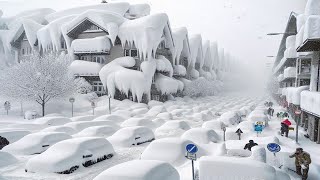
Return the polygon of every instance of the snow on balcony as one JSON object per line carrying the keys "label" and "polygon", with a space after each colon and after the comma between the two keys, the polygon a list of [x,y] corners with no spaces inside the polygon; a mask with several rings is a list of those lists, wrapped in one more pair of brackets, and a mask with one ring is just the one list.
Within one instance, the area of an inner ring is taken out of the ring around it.
{"label": "snow on balcony", "polygon": [[306,16],[303,14],[301,14],[297,16],[297,23],[296,21],[297,24],[296,26],[297,28],[298,33],[304,25],[306,20]]}
{"label": "snow on balcony", "polygon": [[280,82],[284,79],[284,75],[282,74],[280,74],[277,78],[278,82]]}
{"label": "snow on balcony", "polygon": [[309,90],[309,86],[303,86],[299,87],[293,87],[287,88],[287,100],[288,102],[293,104],[296,105],[300,105],[301,93],[302,91]]}
{"label": "snow on balcony", "polygon": [[74,75],[83,76],[98,76],[100,71],[103,66],[103,65],[99,63],[86,61],[80,60],[74,60],[71,64],[69,68],[70,72]]}
{"label": "snow on balcony", "polygon": [[284,72],[283,77],[284,75],[284,79],[288,78],[292,78],[296,77],[296,68],[294,67],[289,67],[285,69]]}
{"label": "snow on balcony", "polygon": [[285,50],[284,55],[284,56],[286,59],[291,58],[297,58],[297,52],[295,48],[295,44],[293,47],[290,47]]}
{"label": "snow on balcony", "polygon": [[304,31],[304,24],[298,32],[296,36],[296,43],[294,44],[296,44],[295,48],[298,49],[298,47],[302,45],[303,41]]}
{"label": "snow on balcony", "polygon": [[303,41],[306,41],[308,39],[320,39],[320,15],[311,15],[313,16],[309,16],[306,21],[304,31]]}
{"label": "snow on balcony", "polygon": [[105,36],[102,36],[93,38],[85,39],[77,39],[72,42],[71,47],[74,53],[104,53],[109,52],[112,46],[109,38]]}
{"label": "snow on balcony", "polygon": [[286,47],[287,49],[293,47],[295,47],[296,35],[291,35],[293,36],[288,36],[286,39]]}
{"label": "snow on balcony", "polygon": [[186,68],[184,66],[180,65],[174,65],[173,68],[174,72],[173,70],[174,73],[172,74],[179,76],[185,76],[186,74]]}
{"label": "snow on balcony", "polygon": [[320,92],[302,91],[301,94],[301,108],[309,112],[316,114],[320,116]]}

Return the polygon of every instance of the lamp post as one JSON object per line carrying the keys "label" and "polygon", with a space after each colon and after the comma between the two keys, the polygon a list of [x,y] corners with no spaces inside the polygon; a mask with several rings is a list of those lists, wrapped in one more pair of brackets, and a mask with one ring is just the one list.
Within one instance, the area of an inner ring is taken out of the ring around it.
{"label": "lamp post", "polygon": [[72,107],[72,118],[74,113],[73,103],[75,102],[75,98],[74,97],[70,97],[72,98],[69,98],[69,102],[71,103]]}
{"label": "lamp post", "polygon": [[110,115],[111,113],[111,96],[112,95],[108,94],[108,100],[109,108],[108,106],[109,112]]}
{"label": "lamp post", "polygon": [[95,102],[91,102],[91,106],[93,111],[93,116],[95,114],[95,110],[96,104]]}

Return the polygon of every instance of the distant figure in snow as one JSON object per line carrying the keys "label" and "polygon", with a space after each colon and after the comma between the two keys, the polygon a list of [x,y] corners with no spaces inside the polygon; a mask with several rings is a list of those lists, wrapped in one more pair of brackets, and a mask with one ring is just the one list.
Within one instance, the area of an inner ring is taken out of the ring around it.
{"label": "distant figure in snow", "polygon": [[273,106],[273,102],[270,101],[268,104],[269,107],[272,107]]}
{"label": "distant figure in snow", "polygon": [[244,148],[246,150],[247,148],[250,152],[251,150],[251,148],[258,145],[258,144],[253,141],[254,140],[249,140],[249,143],[246,144]]}
{"label": "distant figure in snow", "polygon": [[[300,148],[297,148],[295,153],[289,156],[291,158],[295,157],[296,172],[298,175],[302,175],[302,180],[307,180],[308,176],[309,166],[311,163],[311,159],[310,154],[302,150],[304,149]],[[303,173],[301,173],[301,168],[302,170]]]}
{"label": "distant figure in snow", "polygon": [[285,119],[285,120],[281,122],[281,130],[280,128],[281,132],[281,136],[283,136],[284,133],[286,137],[288,137],[289,129],[290,124],[291,126],[291,122],[287,119]]}
{"label": "distant figure in snow", "polygon": [[286,112],[284,112],[283,115],[283,117],[288,117],[289,119],[289,114]]}
{"label": "distant figure in snow", "polygon": [[0,136],[0,150],[4,147],[8,145],[9,143],[9,141],[4,137]]}
{"label": "distant figure in snow", "polygon": [[268,111],[268,115],[273,116],[274,112],[274,109],[270,107],[269,107]]}

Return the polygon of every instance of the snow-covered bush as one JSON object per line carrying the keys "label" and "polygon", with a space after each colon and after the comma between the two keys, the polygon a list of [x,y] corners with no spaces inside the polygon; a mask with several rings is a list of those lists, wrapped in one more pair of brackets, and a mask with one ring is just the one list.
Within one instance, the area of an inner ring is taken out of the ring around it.
{"label": "snow-covered bush", "polygon": [[192,97],[209,96],[215,95],[216,94],[218,89],[216,85],[214,83],[216,82],[207,80],[206,79],[202,77],[195,80],[185,84],[184,95]]}
{"label": "snow-covered bush", "polygon": [[70,63],[68,56],[62,55],[58,55],[54,53],[50,53],[43,56],[34,53],[28,57],[28,59],[23,60],[19,63],[9,68],[4,69],[0,76],[1,91],[1,95],[19,100],[28,100],[36,102],[42,106],[42,115],[45,116],[45,107],[46,103],[53,99],[67,97],[75,92],[74,78],[70,75],[68,71],[68,67]]}
{"label": "snow-covered bush", "polygon": [[92,85],[82,77],[78,77],[80,78],[77,78],[73,81],[75,81],[76,89],[77,93],[82,94],[84,94],[92,92]]}

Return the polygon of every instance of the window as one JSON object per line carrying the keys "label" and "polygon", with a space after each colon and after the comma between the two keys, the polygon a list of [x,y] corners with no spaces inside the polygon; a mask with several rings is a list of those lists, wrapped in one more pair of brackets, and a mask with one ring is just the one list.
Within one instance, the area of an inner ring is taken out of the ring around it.
{"label": "window", "polygon": [[96,92],[98,94],[103,94],[105,91],[103,85],[100,81],[94,81],[92,85],[93,88],[92,88],[94,92]]}
{"label": "window", "polygon": [[131,57],[138,57],[138,53],[136,49],[135,50],[131,50]]}
{"label": "window", "polygon": [[26,54],[25,53],[25,49],[23,47],[22,51],[22,55]]}
{"label": "window", "polygon": [[125,49],[124,52],[124,56],[130,56],[130,50],[129,49]]}
{"label": "window", "polygon": [[152,95],[152,100],[159,101],[160,101],[160,96],[158,95]]}
{"label": "window", "polygon": [[117,37],[115,41],[115,45],[121,45],[121,41],[119,37]]}

